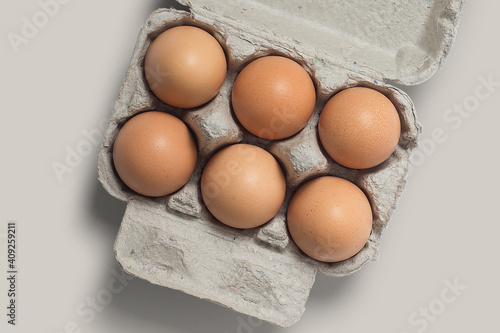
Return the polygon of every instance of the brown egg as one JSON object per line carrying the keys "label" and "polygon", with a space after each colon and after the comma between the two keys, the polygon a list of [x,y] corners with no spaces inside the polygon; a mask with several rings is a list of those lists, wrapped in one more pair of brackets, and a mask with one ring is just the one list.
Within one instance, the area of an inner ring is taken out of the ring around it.
{"label": "brown egg", "polygon": [[389,99],[381,93],[373,89],[362,87],[357,87],[344,90],[333,96],[327,103],[321,113],[318,128],[320,140],[327,153],[337,162],[347,167],[357,169],[364,169],[376,166],[385,161],[394,151],[399,141],[401,130],[400,118],[395,107]]}
{"label": "brown egg", "polygon": [[327,262],[338,262],[352,257],[364,247],[370,235],[372,228],[372,212],[370,204],[364,193],[354,184],[341,178],[326,176],[309,181],[298,189],[291,199],[287,213],[287,225],[292,238],[299,248],[309,256],[317,260]]}
{"label": "brown egg", "polygon": [[180,108],[190,108],[197,107],[210,101],[219,91],[225,79],[227,67],[226,58],[222,47],[214,37],[204,30],[191,26],[178,26],[165,31],[154,40],[147,52],[144,65],[147,82],[156,96],[169,105]]}
{"label": "brown egg", "polygon": [[169,114],[162,112],[153,111],[140,114],[132,118],[120,129],[113,146],[113,160],[116,171],[123,182],[135,192],[148,196],[157,197],[167,195],[180,189],[189,179],[194,171],[197,159],[197,148],[193,136],[185,124],[177,118]]}
{"label": "brown egg", "polygon": [[279,56],[266,56],[258,59],[250,63],[240,72],[235,81],[232,93],[232,104],[235,115],[243,127],[256,136],[267,139],[284,139],[297,133],[306,125],[314,110],[316,98],[315,88],[311,78],[304,68],[293,60]]}
{"label": "brown egg", "polygon": [[231,227],[244,229],[257,227],[267,222],[274,217],[281,207],[284,200],[286,189],[285,177],[280,166],[273,156],[264,149],[248,144],[235,144],[220,151],[211,158],[204,169],[201,180],[201,191],[204,202],[211,213],[221,222]]}

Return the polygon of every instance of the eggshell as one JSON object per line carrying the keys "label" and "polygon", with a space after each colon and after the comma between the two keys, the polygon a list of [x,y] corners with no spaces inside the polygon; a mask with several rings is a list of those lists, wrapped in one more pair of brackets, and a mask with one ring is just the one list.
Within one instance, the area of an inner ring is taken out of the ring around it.
{"label": "eggshell", "polygon": [[166,195],[174,192],[181,188],[189,179],[194,171],[197,160],[197,150],[195,141],[192,134],[184,123],[174,116],[163,112],[152,111],[140,114],[131,119],[120,129],[113,146],[113,160],[115,168],[121,180],[129,187],[136,192],[148,196],[157,197]]}
{"label": "eggshell", "polygon": [[237,144],[228,147],[215,154],[206,165],[201,178],[201,191],[204,202],[211,213],[221,222],[231,227],[244,229],[257,227],[267,222],[276,215],[283,203],[286,191],[286,181],[281,167],[272,155],[263,149],[249,144]]}
{"label": "eggshell", "polygon": [[199,28],[191,26],[179,26],[167,30],[158,36],[152,43],[147,52],[144,65],[146,78],[149,86],[156,96],[166,103],[175,107],[184,108],[194,108],[206,103],[212,99],[219,91],[225,79],[227,67],[225,54],[221,46],[215,38],[207,32]]}
{"label": "eggshell", "polygon": [[253,61],[241,71],[235,81],[232,93],[232,105],[237,118],[244,128],[256,136],[267,139],[284,139],[297,133],[306,125],[314,110],[316,99],[315,88],[311,78],[305,69],[295,61],[281,56],[266,56]]}
{"label": "eggshell", "polygon": [[298,247],[309,256],[320,261],[329,262],[338,262],[352,257],[364,247],[370,235],[372,228],[372,212],[370,204],[364,193],[353,183],[338,177],[325,176],[310,181],[300,187],[291,199],[287,213],[287,223],[291,237]]}
{"label": "eggshell", "polygon": [[397,110],[391,101],[383,94],[373,89],[362,87],[354,87],[339,92],[330,99],[323,108],[318,125],[319,136],[324,149],[335,161],[349,168],[360,169],[370,168],[378,165],[385,161],[394,151],[400,139],[401,123]]}

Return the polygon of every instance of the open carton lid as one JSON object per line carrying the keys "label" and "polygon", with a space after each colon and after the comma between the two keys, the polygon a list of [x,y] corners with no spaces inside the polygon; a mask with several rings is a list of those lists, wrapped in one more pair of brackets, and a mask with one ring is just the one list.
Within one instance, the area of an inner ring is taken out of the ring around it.
{"label": "open carton lid", "polygon": [[321,0],[275,0],[271,1],[259,0],[176,0],[180,3],[189,6],[194,17],[201,16],[212,19],[215,26],[219,25],[233,27],[242,33],[257,34],[269,40],[288,45],[312,57],[380,81],[391,81],[405,85],[416,85],[429,79],[443,64],[454,41],[465,0],[411,0],[407,1],[379,0],[337,0],[333,1]]}

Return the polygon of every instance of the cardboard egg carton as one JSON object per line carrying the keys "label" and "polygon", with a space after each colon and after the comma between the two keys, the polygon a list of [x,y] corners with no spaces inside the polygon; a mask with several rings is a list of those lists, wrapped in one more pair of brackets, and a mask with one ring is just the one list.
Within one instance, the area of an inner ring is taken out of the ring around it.
{"label": "cardboard egg carton", "polygon": [[[389,222],[405,186],[412,155],[421,131],[412,101],[403,91],[387,83],[393,81],[407,85],[417,84],[430,77],[442,64],[453,42],[464,1],[446,0],[439,3],[413,0],[404,3],[389,1],[327,1],[199,0],[181,2],[191,8],[191,13],[169,9],[159,9],[152,14],[140,32],[128,71],[106,132],[98,163],[99,180],[111,195],[128,203],[115,245],[116,258],[126,272],[155,284],[179,290],[223,305],[245,314],[285,327],[297,322],[305,310],[305,305],[318,270],[330,276],[344,276],[359,270],[368,262],[376,259],[383,231]],[[286,209],[292,194],[303,182],[321,175],[332,175],[345,178],[355,183],[368,195],[373,211],[373,231],[365,247],[354,257],[338,263],[324,263],[311,259],[301,252],[290,238],[286,225]],[[286,199],[278,214],[262,227],[246,230],[233,229],[217,221],[204,206],[200,191],[201,172],[208,159],[221,148],[240,142],[255,144],[271,152],[283,166],[288,184]],[[113,166],[112,155],[113,142],[121,126],[136,113],[151,110],[169,112],[179,117],[191,128],[197,139],[199,157],[195,172],[188,183],[176,193],[160,198],[144,197],[130,190],[119,178]],[[318,98],[314,113],[304,130],[287,140],[271,141],[255,137],[241,127],[232,115],[230,95],[237,73],[249,62],[263,55],[284,55],[301,63],[315,81]],[[225,49],[228,60],[228,73],[220,93],[206,105],[190,110],[174,109],[161,101],[149,90],[145,77],[144,58],[150,44],[162,32],[177,25],[194,25],[211,32]],[[398,147],[390,158],[379,166],[366,170],[348,169],[336,163],[322,150],[317,133],[317,124],[322,107],[335,92],[353,86],[366,86],[384,93],[396,106],[402,123],[402,131]]]}

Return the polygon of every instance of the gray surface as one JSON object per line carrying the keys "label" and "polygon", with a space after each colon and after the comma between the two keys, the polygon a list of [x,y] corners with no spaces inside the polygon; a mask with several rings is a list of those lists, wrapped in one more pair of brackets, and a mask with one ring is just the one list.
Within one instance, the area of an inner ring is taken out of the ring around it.
{"label": "gray surface", "polygon": [[[137,31],[158,3],[110,0],[105,2],[91,1],[70,3],[17,54],[13,52],[6,38],[2,38],[2,91],[4,120],[1,124],[1,149],[13,162],[2,163],[0,221],[19,220],[21,243],[19,260],[22,266],[19,327],[11,328],[0,322],[1,332],[62,332],[68,323],[75,322],[83,332],[246,332],[244,322],[255,332],[272,333],[286,331],[267,324],[260,324],[218,305],[137,279],[133,280],[90,320],[76,312],[81,303],[105,290],[116,268],[111,249],[126,205],[108,195],[96,179],[97,146],[59,182],[51,167],[53,161],[65,162],[66,146],[75,148],[85,137],[82,131],[95,129],[104,117],[109,115],[126,70]],[[421,141],[429,143],[435,130],[442,129],[447,139],[428,148],[410,176],[407,187],[389,227],[384,234],[379,260],[347,278],[332,278],[319,274],[312,289],[303,318],[286,332],[354,332],[373,331],[414,333],[423,327],[410,324],[410,317],[422,307],[436,304],[446,286],[445,281],[456,279],[467,288],[422,330],[428,333],[490,331],[497,327],[500,272],[496,260],[499,225],[497,208],[500,180],[494,171],[499,167],[497,128],[500,118],[498,110],[500,95],[498,87],[471,112],[450,122],[443,118],[454,105],[470,100],[483,77],[500,81],[499,48],[493,41],[499,28],[497,1],[477,0],[466,5],[457,41],[444,68],[429,81],[417,87],[404,89],[412,98],[424,128]],[[35,0],[1,4],[2,34],[20,30],[22,17],[33,15],[39,8]],[[6,287],[2,278],[0,288]]]}

